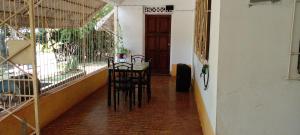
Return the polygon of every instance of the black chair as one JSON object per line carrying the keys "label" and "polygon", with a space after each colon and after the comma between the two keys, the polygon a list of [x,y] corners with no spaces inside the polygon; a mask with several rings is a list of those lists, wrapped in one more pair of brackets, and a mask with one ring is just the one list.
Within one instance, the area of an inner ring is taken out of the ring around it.
{"label": "black chair", "polygon": [[[107,63],[107,68],[109,68],[113,65],[114,61],[114,57],[106,57]],[[113,84],[111,80],[112,74],[111,76],[112,72],[113,71],[109,70],[109,82],[108,83],[110,84],[108,84],[111,89],[113,86]],[[108,104],[110,105],[110,101]],[[107,93],[110,94],[112,93]]]}
{"label": "black chair", "polygon": [[146,73],[144,79],[145,77],[143,84],[144,85],[145,85],[147,89],[147,93],[148,103],[151,99],[151,94],[152,96],[151,87],[151,81],[152,69],[151,71],[152,67],[152,59],[151,58],[147,61],[149,62],[149,66]]}
{"label": "black chair", "polygon": [[[148,102],[149,102],[151,98],[151,93],[152,95],[151,90],[151,63],[152,59],[150,57],[150,59],[146,61],[147,62],[149,62],[149,66],[147,70],[145,70],[147,71],[142,73],[142,78],[143,79],[139,80],[138,74],[133,74],[133,80],[134,86],[137,86],[137,88],[140,80],[142,87],[143,91],[146,90],[147,90],[147,98]],[[145,59],[145,57],[140,55],[133,55],[137,57],[131,57],[133,63],[136,62],[145,62]],[[133,102],[135,105],[135,101],[134,99]],[[135,100],[135,94],[134,95],[133,94]]]}
{"label": "black chair", "polygon": [[114,62],[114,57],[109,57],[105,58],[107,59],[107,67],[110,67]]}
{"label": "black chair", "polygon": [[134,63],[141,62],[139,63],[145,62],[145,56],[143,55],[132,55],[131,58],[131,62]]}
{"label": "black chair", "polygon": [[[125,100],[128,94],[129,96],[129,108],[131,111],[132,107],[132,96],[134,87],[132,79],[133,64],[131,63],[122,62],[120,63],[113,63],[113,69],[112,78],[113,88],[114,104],[114,108],[116,112],[116,105],[118,101],[118,104],[119,104],[119,97],[121,91],[125,93]],[[116,102],[116,98],[118,98],[118,100],[117,102]]]}
{"label": "black chair", "polygon": [[[133,64],[145,62],[145,56],[143,55],[131,55],[131,61]],[[134,73],[133,76],[133,81],[136,87],[137,86],[138,87],[139,74],[138,73]],[[135,105],[135,91],[133,96],[134,96],[133,104],[134,103]],[[144,76],[143,74],[142,76]]]}

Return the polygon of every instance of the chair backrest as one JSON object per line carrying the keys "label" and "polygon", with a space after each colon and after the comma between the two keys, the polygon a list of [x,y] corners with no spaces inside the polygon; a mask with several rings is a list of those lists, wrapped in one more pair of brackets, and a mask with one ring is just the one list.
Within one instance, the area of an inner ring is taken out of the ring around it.
{"label": "chair backrest", "polygon": [[150,63],[149,64],[148,72],[151,76],[152,70],[152,58],[150,58],[146,61]]}
{"label": "chair backrest", "polygon": [[142,76],[145,77],[143,78],[150,81],[151,80],[152,70],[152,58],[150,58],[144,61],[147,62],[148,62],[149,65],[148,66],[147,70],[144,72],[143,72]]}
{"label": "chair backrest", "polygon": [[117,86],[115,85],[120,84],[121,87],[126,85],[131,82],[128,81],[131,81],[133,68],[133,64],[131,63],[123,62],[119,62],[121,63],[113,63],[113,81],[115,89],[116,87]]}
{"label": "chair backrest", "polygon": [[152,70],[152,58],[150,58],[146,61],[150,64],[149,65],[148,69],[146,73],[147,77],[147,79],[150,79],[151,78]]}
{"label": "chair backrest", "polygon": [[131,61],[132,63],[141,62],[145,62],[145,56],[143,55],[132,55],[131,57]]}
{"label": "chair backrest", "polygon": [[107,66],[110,67],[114,62],[114,57],[107,57]]}

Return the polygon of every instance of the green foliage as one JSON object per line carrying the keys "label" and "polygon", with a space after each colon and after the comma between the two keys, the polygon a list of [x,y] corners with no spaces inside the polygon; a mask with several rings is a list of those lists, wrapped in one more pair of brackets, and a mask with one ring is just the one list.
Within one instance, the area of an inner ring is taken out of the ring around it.
{"label": "green foliage", "polygon": [[116,50],[116,54],[126,54],[130,51],[128,49],[123,46],[118,46]]}
{"label": "green foliage", "polygon": [[123,32],[121,28],[121,26],[122,25],[118,24],[117,37],[117,43],[116,54],[126,54],[130,51],[128,49],[124,47],[123,36]]}
{"label": "green foliage", "polygon": [[10,31],[8,27],[3,25],[4,26],[0,26],[0,55],[5,58],[6,58],[8,54],[7,53],[7,47],[5,43],[5,38],[9,36],[10,36]]}
{"label": "green foliage", "polygon": [[1,25],[3,26],[0,26],[0,33],[1,35],[5,35],[7,37],[11,36],[11,29],[9,29],[9,27],[5,25]]}
{"label": "green foliage", "polygon": [[[95,54],[95,50],[104,50],[108,48],[108,44],[113,44],[114,38],[114,36],[106,32],[100,32],[95,30],[95,27],[100,20],[113,10],[113,6],[109,4],[107,4],[100,10],[98,12],[91,20],[82,27],[80,28],[74,28],[52,29],[40,29],[38,33],[37,34],[37,40],[44,41],[40,43],[43,45],[42,49],[43,48],[48,48],[44,46],[48,46],[48,42],[50,41],[51,45],[49,46],[56,55],[59,53],[56,49],[60,48],[63,44],[64,46],[71,45],[78,45],[79,47],[79,52],[76,52],[80,54],[81,54],[83,50],[83,45],[82,47],[83,42],[87,42],[88,46],[84,51],[86,51],[88,56],[86,57],[87,61],[92,60],[96,56]],[[73,70],[77,68],[79,64],[79,61],[82,61],[83,57],[76,56],[67,56],[67,64],[63,67],[61,68],[67,71]],[[46,39],[47,32],[49,32],[49,39]],[[75,55],[77,54],[73,54],[71,55]]]}
{"label": "green foliage", "polygon": [[47,42],[47,31],[45,29],[41,28],[37,30],[39,31],[36,32],[36,42],[42,44],[46,44]]}
{"label": "green foliage", "polygon": [[120,24],[118,22],[117,33],[117,46],[124,46],[123,37],[123,32]]}
{"label": "green foliage", "polygon": [[[95,31],[95,27],[98,21],[109,13],[113,10],[113,6],[109,4],[108,4],[102,8],[89,23],[87,23],[84,27],[80,28],[68,28],[56,30],[51,33],[51,35],[50,39],[56,41],[54,42],[71,43],[77,43],[82,42],[83,38],[86,37],[90,37],[94,31]],[[88,39],[90,40],[92,38]]]}
{"label": "green foliage", "polygon": [[61,28],[60,33],[59,41],[63,43],[76,43],[80,42],[83,38],[83,36],[80,30],[78,29],[62,29]]}
{"label": "green foliage", "polygon": [[69,61],[68,59],[67,63],[65,67],[65,71],[72,71],[78,69],[79,63],[79,62],[78,58],[74,56],[70,56]]}
{"label": "green foliage", "polygon": [[54,30],[38,29],[38,32],[36,34],[37,43],[44,44],[48,43],[47,34],[48,31],[50,35],[49,39],[50,41],[54,41],[56,43],[60,42],[63,43],[78,43],[82,42],[83,38],[91,36],[91,34],[95,31],[95,27],[98,21],[101,19],[113,10],[113,6],[109,4],[107,4],[95,15],[96,16],[89,21],[86,25],[81,28],[68,28],[58,29]]}
{"label": "green foliage", "polygon": [[96,17],[92,17],[94,18],[82,28],[83,34],[85,34],[89,33],[94,30],[95,30],[95,27],[98,21],[99,21],[109,13],[113,10],[113,6],[109,4],[105,5],[95,16]]}

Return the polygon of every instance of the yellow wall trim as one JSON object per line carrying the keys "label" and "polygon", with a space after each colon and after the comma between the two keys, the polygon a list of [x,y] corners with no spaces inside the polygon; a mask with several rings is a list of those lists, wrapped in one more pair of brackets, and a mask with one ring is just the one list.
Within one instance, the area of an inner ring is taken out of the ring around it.
{"label": "yellow wall trim", "polygon": [[[63,87],[56,91],[40,97],[40,103],[39,101],[40,109],[40,121],[41,127],[45,127],[45,126],[75,105],[98,89],[106,85],[108,76],[107,68],[103,70],[100,70],[91,75],[87,76],[83,79],[81,79],[67,86]],[[23,130],[22,123],[10,115],[10,116],[0,121],[0,135],[21,135]],[[34,125],[34,110],[33,103],[29,103],[28,105],[21,109],[16,112],[15,114],[26,121],[32,125]],[[27,131],[31,131],[28,128]]]}
{"label": "yellow wall trim", "polygon": [[175,77],[177,74],[177,64],[172,64],[171,75],[173,77]]}
{"label": "yellow wall trim", "polygon": [[197,107],[199,115],[199,117],[203,133],[203,135],[215,135],[215,134],[210,121],[206,109],[202,96],[200,91],[200,87],[199,87],[197,82],[193,81],[193,89],[195,97]]}

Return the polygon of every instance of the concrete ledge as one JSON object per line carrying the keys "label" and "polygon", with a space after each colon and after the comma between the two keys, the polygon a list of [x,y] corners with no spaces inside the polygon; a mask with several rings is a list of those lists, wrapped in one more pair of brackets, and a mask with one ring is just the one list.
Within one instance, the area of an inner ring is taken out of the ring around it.
{"label": "concrete ledge", "polygon": [[[44,96],[40,97],[40,121],[41,127],[44,127],[52,121],[59,117],[59,116],[65,112],[98,89],[106,85],[107,81],[108,75],[107,69],[96,71],[96,72],[81,79],[76,81],[69,85],[59,89],[54,92]],[[0,121],[0,135],[21,135],[24,130],[24,125],[19,121],[10,115],[10,116]],[[33,103],[29,103],[29,104],[16,112],[15,114],[29,123],[34,126],[34,108]],[[29,127],[26,129],[29,133],[30,131]]]}
{"label": "concrete ledge", "polygon": [[215,135],[215,134],[210,121],[209,118],[208,113],[207,113],[205,105],[202,97],[200,88],[196,82],[194,80],[193,83],[193,89],[195,97],[197,107],[199,115],[199,119],[202,127],[203,135]]}

